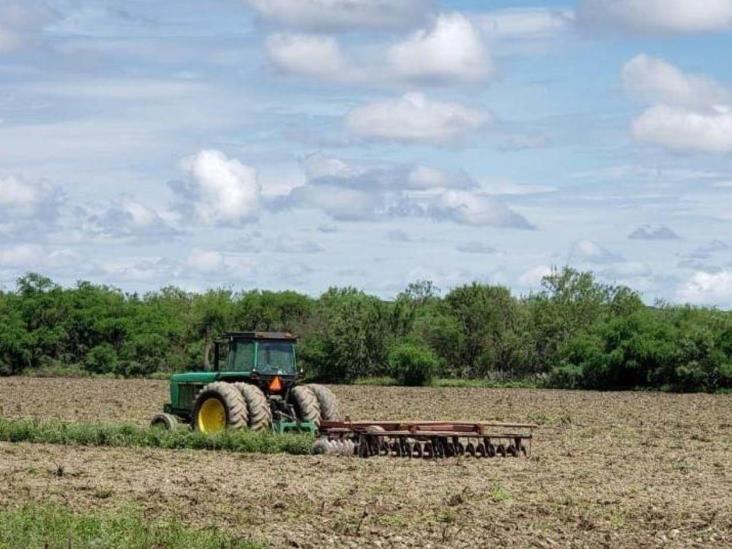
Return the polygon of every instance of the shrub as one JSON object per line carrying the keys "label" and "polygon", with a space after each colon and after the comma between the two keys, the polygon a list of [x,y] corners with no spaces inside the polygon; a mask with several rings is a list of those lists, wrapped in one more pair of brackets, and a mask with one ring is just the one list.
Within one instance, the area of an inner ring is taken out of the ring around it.
{"label": "shrub", "polygon": [[84,366],[87,371],[98,374],[114,373],[117,369],[118,357],[113,347],[107,343],[103,343],[90,350],[85,359]]}
{"label": "shrub", "polygon": [[438,363],[437,358],[429,349],[408,343],[396,345],[389,354],[389,363],[390,375],[396,379],[401,385],[412,386],[423,386],[431,383],[437,369]]}

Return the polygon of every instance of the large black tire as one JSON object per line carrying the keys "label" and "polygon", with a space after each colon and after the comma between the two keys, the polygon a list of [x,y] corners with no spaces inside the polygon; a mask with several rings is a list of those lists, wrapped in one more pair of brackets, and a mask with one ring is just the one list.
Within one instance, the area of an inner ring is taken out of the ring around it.
{"label": "large black tire", "polygon": [[160,413],[155,415],[152,419],[150,423],[151,427],[160,428],[169,431],[174,431],[179,429],[181,425],[177,418],[171,414],[165,413]]}
{"label": "large black tire", "polygon": [[306,385],[299,385],[290,390],[290,397],[295,407],[299,421],[309,421],[318,426],[321,420],[321,414],[318,400],[311,388]]}
{"label": "large black tire", "polygon": [[337,398],[335,396],[330,389],[322,385],[316,384],[309,384],[307,385],[315,395],[319,403],[321,420],[328,421],[340,420],[340,416]]}
{"label": "large black tire", "polygon": [[225,382],[217,381],[204,386],[198,394],[194,406],[192,417],[193,429],[201,431],[202,429],[199,420],[199,416],[201,409],[205,402],[211,399],[217,399],[223,406],[226,418],[225,427],[236,429],[246,427],[248,420],[248,412],[246,403],[240,391],[232,384]]}
{"label": "large black tire", "polygon": [[268,401],[265,395],[257,386],[243,382],[233,384],[240,392],[244,398],[247,405],[248,413],[248,424],[249,428],[255,431],[269,429],[272,423],[272,412]]}

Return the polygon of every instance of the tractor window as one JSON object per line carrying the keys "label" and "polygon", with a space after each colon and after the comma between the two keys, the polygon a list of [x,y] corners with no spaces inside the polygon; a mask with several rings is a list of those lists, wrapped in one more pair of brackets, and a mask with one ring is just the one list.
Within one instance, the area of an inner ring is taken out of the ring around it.
{"label": "tractor window", "polygon": [[257,357],[257,371],[264,374],[281,374],[290,375],[295,373],[295,366],[294,347],[292,343],[280,342],[259,342]]}
{"label": "tractor window", "polygon": [[234,352],[229,354],[228,368],[229,370],[246,372],[252,371],[254,364],[254,342],[250,341],[248,342],[239,342],[235,343]]}

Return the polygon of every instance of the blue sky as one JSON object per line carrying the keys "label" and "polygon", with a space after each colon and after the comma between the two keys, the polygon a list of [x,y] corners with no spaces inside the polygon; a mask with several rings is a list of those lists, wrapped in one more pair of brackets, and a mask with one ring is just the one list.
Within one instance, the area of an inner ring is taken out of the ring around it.
{"label": "blue sky", "polygon": [[0,285],[11,289],[17,276],[33,269],[67,285],[81,278],[142,292],[173,283],[191,290],[212,287],[295,289],[316,295],[331,285],[352,285],[389,298],[415,279],[431,279],[443,290],[474,280],[508,285],[522,294],[533,290],[550,268],[567,264],[596,272],[601,279],[641,289],[646,298],[732,306],[732,0],[586,0],[559,2],[384,0],[179,0],[175,2],[66,0],[3,0],[0,4]]}

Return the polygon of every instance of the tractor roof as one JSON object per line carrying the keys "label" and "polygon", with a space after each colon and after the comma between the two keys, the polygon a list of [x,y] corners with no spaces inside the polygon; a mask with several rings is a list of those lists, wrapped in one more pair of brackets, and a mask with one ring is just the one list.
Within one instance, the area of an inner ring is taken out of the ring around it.
{"label": "tractor roof", "polygon": [[242,331],[240,332],[227,332],[223,335],[227,338],[238,340],[276,340],[283,341],[281,340],[296,341],[297,337],[288,332],[273,332],[251,331]]}

